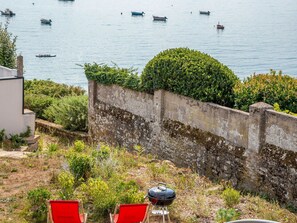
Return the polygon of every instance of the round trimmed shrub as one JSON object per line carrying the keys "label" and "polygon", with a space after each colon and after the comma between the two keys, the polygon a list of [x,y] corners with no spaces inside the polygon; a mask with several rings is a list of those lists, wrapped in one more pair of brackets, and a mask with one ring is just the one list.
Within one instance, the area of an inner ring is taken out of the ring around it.
{"label": "round trimmed shrub", "polygon": [[233,88],[238,79],[234,73],[229,68],[210,56],[195,50],[191,50],[187,48],[176,48],[163,51],[154,57],[145,67],[141,76],[141,81],[143,89],[148,92],[153,93],[154,90],[162,89],[186,96],[188,96],[201,101],[217,103],[218,104],[232,107],[234,104],[234,97]]}
{"label": "round trimmed shrub", "polygon": [[279,104],[281,110],[288,110],[295,113],[297,112],[297,79],[286,75],[282,75],[280,71],[279,75],[274,72],[276,71],[272,71],[267,74],[263,74],[253,75],[244,80],[243,83],[239,83],[234,87],[235,97],[235,107],[241,110],[248,111],[250,105],[262,101],[271,105],[274,105],[275,103]]}

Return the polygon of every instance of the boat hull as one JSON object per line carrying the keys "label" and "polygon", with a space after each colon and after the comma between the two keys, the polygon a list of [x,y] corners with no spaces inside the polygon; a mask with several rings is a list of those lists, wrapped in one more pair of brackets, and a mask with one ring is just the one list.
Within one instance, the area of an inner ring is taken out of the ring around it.
{"label": "boat hull", "polygon": [[134,16],[142,16],[146,13],[142,12],[131,12],[131,15]]}
{"label": "boat hull", "polygon": [[153,16],[153,21],[162,21],[166,22],[167,21],[167,17],[165,17]]}
{"label": "boat hull", "polygon": [[200,14],[205,15],[210,15],[210,11],[200,11],[199,10]]}

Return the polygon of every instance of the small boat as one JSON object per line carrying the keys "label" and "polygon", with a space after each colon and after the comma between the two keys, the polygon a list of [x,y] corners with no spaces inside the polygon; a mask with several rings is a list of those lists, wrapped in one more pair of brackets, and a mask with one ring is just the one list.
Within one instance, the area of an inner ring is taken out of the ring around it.
{"label": "small boat", "polygon": [[1,15],[8,16],[10,16],[11,17],[16,15],[14,12],[7,8],[5,11],[1,11]]}
{"label": "small boat", "polygon": [[168,18],[165,16],[166,17],[153,16],[153,21],[165,21],[166,22]]}
{"label": "small boat", "polygon": [[133,16],[142,16],[146,13],[143,12],[140,12],[132,11],[131,14]]}
{"label": "small boat", "polygon": [[224,28],[224,26],[219,24],[218,22],[217,27],[217,29],[219,29],[223,30]]}
{"label": "small boat", "polygon": [[41,24],[51,25],[52,21],[51,19],[41,19],[40,22],[41,20]]}
{"label": "small boat", "polygon": [[54,54],[37,54],[36,57],[56,57],[56,55]]}
{"label": "small boat", "polygon": [[210,15],[210,11],[199,11],[200,14],[205,15]]}

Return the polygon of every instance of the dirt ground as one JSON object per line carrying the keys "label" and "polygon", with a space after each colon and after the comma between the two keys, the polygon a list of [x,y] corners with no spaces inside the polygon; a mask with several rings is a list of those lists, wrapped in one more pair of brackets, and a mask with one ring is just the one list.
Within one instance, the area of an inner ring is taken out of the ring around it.
{"label": "dirt ground", "polygon": [[52,159],[48,157],[44,158],[30,155],[30,153],[24,156],[23,152],[10,152],[0,151],[3,156],[0,156],[0,223],[12,222],[16,222],[20,223],[20,218],[14,219],[19,216],[17,212],[20,212],[25,205],[24,203],[24,199],[27,195],[28,191],[39,186],[47,186],[49,183],[54,173],[62,168],[61,167],[60,161],[56,159]]}

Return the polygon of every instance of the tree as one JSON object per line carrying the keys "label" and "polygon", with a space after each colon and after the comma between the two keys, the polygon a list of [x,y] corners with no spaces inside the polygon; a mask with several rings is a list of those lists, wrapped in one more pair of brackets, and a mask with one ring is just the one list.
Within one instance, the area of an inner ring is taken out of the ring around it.
{"label": "tree", "polygon": [[2,24],[0,24],[0,65],[3,66],[10,68],[16,68],[16,37],[14,36],[12,36],[12,34],[8,32],[8,27],[7,23],[3,28]]}

